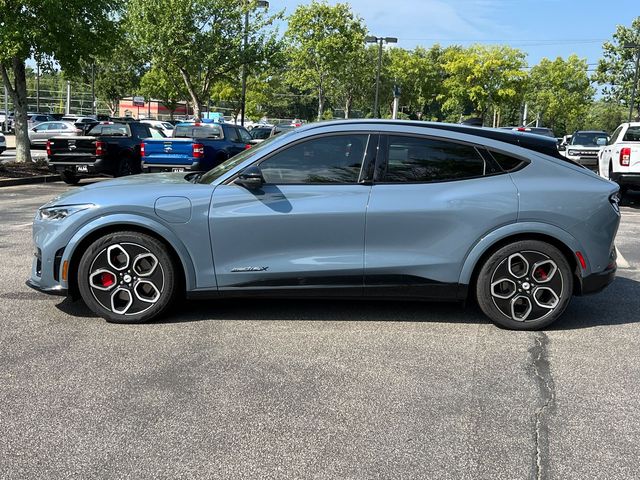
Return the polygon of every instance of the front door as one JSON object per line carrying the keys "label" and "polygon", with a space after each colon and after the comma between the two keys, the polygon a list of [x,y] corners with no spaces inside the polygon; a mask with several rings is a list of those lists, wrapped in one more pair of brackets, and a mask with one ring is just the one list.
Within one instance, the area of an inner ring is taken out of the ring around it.
{"label": "front door", "polygon": [[263,174],[265,183],[261,189],[253,191],[232,183],[218,186],[214,191],[210,213],[210,228],[217,283],[221,291],[248,289],[286,292],[294,289],[300,294],[306,291],[310,293],[362,295],[363,278],[365,214],[371,186],[360,183],[363,162],[369,141],[369,134],[349,134],[345,135],[326,135],[307,138],[274,153],[257,163]]}

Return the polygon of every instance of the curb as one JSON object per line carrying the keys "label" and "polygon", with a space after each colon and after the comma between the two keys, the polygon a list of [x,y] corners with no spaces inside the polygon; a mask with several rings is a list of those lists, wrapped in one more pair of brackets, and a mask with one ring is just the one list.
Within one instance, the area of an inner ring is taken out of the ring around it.
{"label": "curb", "polygon": [[42,183],[48,183],[60,181],[61,179],[60,175],[41,175],[43,176],[38,176],[19,178],[0,179],[0,187],[4,187],[13,186],[33,184]]}

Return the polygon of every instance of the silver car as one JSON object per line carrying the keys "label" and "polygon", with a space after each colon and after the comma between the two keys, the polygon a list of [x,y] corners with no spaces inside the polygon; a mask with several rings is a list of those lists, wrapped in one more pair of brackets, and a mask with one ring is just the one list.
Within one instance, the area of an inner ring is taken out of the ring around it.
{"label": "silver car", "polygon": [[616,276],[614,239],[620,219],[617,185],[558,155],[555,138],[457,125],[398,121],[344,120],[308,125],[270,138],[204,173],[196,172],[137,175],[70,190],[39,209],[33,225],[35,253],[29,285],[42,291],[79,297],[97,314],[113,322],[143,322],[164,313],[179,295],[212,299],[259,296],[382,299],[387,298],[459,301],[476,300],[484,313],[499,326],[521,330],[541,329],[560,317],[574,295],[592,294],[605,288]]}
{"label": "silver car", "polygon": [[31,146],[33,147],[46,145],[48,139],[55,136],[73,136],[82,135],[83,131],[70,122],[62,121],[47,121],[39,124],[29,129],[28,133]]}

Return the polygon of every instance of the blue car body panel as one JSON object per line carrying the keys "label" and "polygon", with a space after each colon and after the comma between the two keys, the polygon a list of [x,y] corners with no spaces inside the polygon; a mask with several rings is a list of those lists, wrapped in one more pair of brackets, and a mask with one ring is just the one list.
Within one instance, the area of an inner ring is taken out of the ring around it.
{"label": "blue car body panel", "polygon": [[[146,230],[165,240],[180,258],[188,293],[218,293],[296,290],[300,294],[317,289],[325,294],[374,295],[383,290],[398,295],[461,299],[468,284],[483,255],[499,242],[518,235],[535,234],[552,238],[574,254],[580,251],[587,265],[576,273],[582,278],[604,271],[610,263],[610,254],[620,218],[608,199],[619,187],[576,165],[505,142],[459,131],[449,131],[418,123],[356,121],[309,125],[270,140],[210,184],[190,182],[184,173],[140,175],[103,182],[71,190],[47,205],[91,204],[95,205],[58,222],[34,219],[34,243],[41,252],[40,272],[34,263],[30,283],[40,289],[67,289],[70,285],[60,278],[56,254],[62,250],[62,261],[74,261],[82,252],[79,248],[91,234],[112,228]],[[267,185],[255,192],[232,182],[239,172],[297,141],[346,130],[374,135],[405,134],[463,142],[526,159],[526,165],[519,170],[458,181],[405,184],[386,184],[369,181],[351,184]]]}

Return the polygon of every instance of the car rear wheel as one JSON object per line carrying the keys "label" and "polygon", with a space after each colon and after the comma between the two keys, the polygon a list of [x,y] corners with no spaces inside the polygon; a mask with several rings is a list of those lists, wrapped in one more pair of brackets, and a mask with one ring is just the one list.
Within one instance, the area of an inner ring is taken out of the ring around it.
{"label": "car rear wheel", "polygon": [[108,321],[116,323],[141,323],[155,318],[163,313],[171,304],[176,290],[175,267],[167,247],[161,242],[154,238],[145,234],[134,232],[120,232],[106,235],[92,243],[82,256],[78,270],[78,285],[81,296],[91,310]]}
{"label": "car rear wheel", "polygon": [[545,242],[534,240],[526,240],[517,242],[504,246],[492,254],[483,265],[477,278],[476,291],[478,303],[483,312],[496,324],[506,328],[518,330],[537,330],[550,324],[560,317],[568,305],[573,292],[573,274],[565,256],[555,247]]}
{"label": "car rear wheel", "polygon": [[79,176],[72,172],[66,170],[62,172],[61,173],[61,177],[62,179],[66,184],[73,185],[77,184],[80,180]]}

